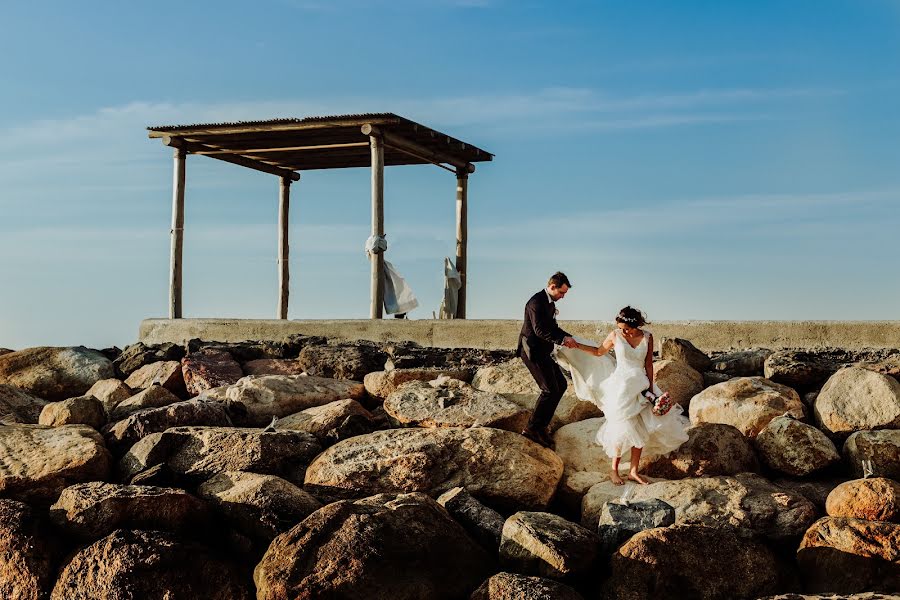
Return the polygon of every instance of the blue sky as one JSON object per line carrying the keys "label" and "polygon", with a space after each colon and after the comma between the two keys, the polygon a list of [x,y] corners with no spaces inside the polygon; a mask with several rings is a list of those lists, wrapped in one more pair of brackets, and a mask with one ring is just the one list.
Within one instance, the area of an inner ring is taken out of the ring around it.
{"label": "blue sky", "polygon": [[[560,308],[564,319],[607,319],[626,303],[643,307],[652,319],[898,319],[900,195],[900,2],[892,0],[709,2],[536,2],[504,0],[262,0],[250,2],[7,2],[0,5],[0,329],[0,347],[83,344],[99,347],[134,342],[140,320],[167,312],[172,154],[144,131],[150,125],[381,111],[397,112],[497,154],[470,178],[470,317],[519,319],[523,302],[556,268],[565,270],[576,286]],[[184,313],[189,317],[273,318],[277,303],[276,247],[277,179],[202,157],[190,157],[187,168]],[[368,313],[368,265],[362,250],[369,228],[369,172],[361,170],[306,173],[292,191],[291,318],[365,318]],[[422,303],[411,318],[428,318],[441,302],[443,257],[454,253],[454,178],[433,166],[389,168],[386,175],[387,256],[408,280]]]}

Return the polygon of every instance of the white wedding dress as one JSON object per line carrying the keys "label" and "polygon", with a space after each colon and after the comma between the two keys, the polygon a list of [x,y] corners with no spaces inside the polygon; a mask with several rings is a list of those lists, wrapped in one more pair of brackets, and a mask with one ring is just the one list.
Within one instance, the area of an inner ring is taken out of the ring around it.
{"label": "white wedding dress", "polygon": [[[633,447],[642,448],[645,454],[662,455],[676,449],[688,439],[687,430],[689,423],[680,405],[675,404],[666,415],[659,416],[652,414],[652,403],[641,395],[650,386],[645,369],[645,361],[648,345],[646,331],[638,346],[632,347],[616,329],[614,342],[615,360],[608,354],[598,357],[576,349],[557,347],[556,361],[571,373],[576,394],[581,399],[595,403],[604,413],[605,421],[597,432],[596,440],[610,457],[621,456]],[[575,337],[578,342],[597,347],[596,342]],[[663,392],[654,384],[654,392],[658,395]]]}

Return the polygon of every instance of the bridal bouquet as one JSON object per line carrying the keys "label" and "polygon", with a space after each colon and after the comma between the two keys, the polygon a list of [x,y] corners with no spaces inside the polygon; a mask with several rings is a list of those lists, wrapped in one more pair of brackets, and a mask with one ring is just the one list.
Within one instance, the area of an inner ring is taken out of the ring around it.
{"label": "bridal bouquet", "polygon": [[651,411],[655,416],[662,416],[668,413],[674,404],[674,400],[670,396],[669,392],[665,392],[659,396],[657,396],[651,391],[647,391],[644,395],[653,405]]}

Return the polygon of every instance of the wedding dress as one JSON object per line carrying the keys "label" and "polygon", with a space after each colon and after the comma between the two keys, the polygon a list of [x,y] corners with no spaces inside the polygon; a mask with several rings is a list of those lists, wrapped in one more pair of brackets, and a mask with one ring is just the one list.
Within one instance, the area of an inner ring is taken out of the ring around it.
{"label": "wedding dress", "polygon": [[[596,440],[610,457],[623,456],[631,447],[642,448],[645,454],[662,455],[676,449],[688,439],[687,430],[689,423],[680,405],[674,404],[666,415],[659,416],[652,414],[652,403],[641,394],[650,387],[645,368],[645,361],[648,345],[646,331],[638,346],[632,347],[617,328],[614,342],[615,360],[608,354],[599,357],[576,349],[557,347],[556,361],[571,373],[577,398],[593,402],[603,411],[605,420],[597,433]],[[598,343],[575,337],[577,342],[597,347]],[[653,390],[656,395],[663,393],[654,382]]]}

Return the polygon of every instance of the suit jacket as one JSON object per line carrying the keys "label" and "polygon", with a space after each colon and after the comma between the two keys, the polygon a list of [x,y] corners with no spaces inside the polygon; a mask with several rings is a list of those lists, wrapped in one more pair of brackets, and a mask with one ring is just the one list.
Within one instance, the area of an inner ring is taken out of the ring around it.
{"label": "suit jacket", "polygon": [[562,344],[564,338],[570,335],[559,327],[555,318],[555,303],[549,302],[547,292],[543,289],[531,297],[525,306],[524,321],[518,344],[518,354],[534,361],[550,357],[555,344]]}

